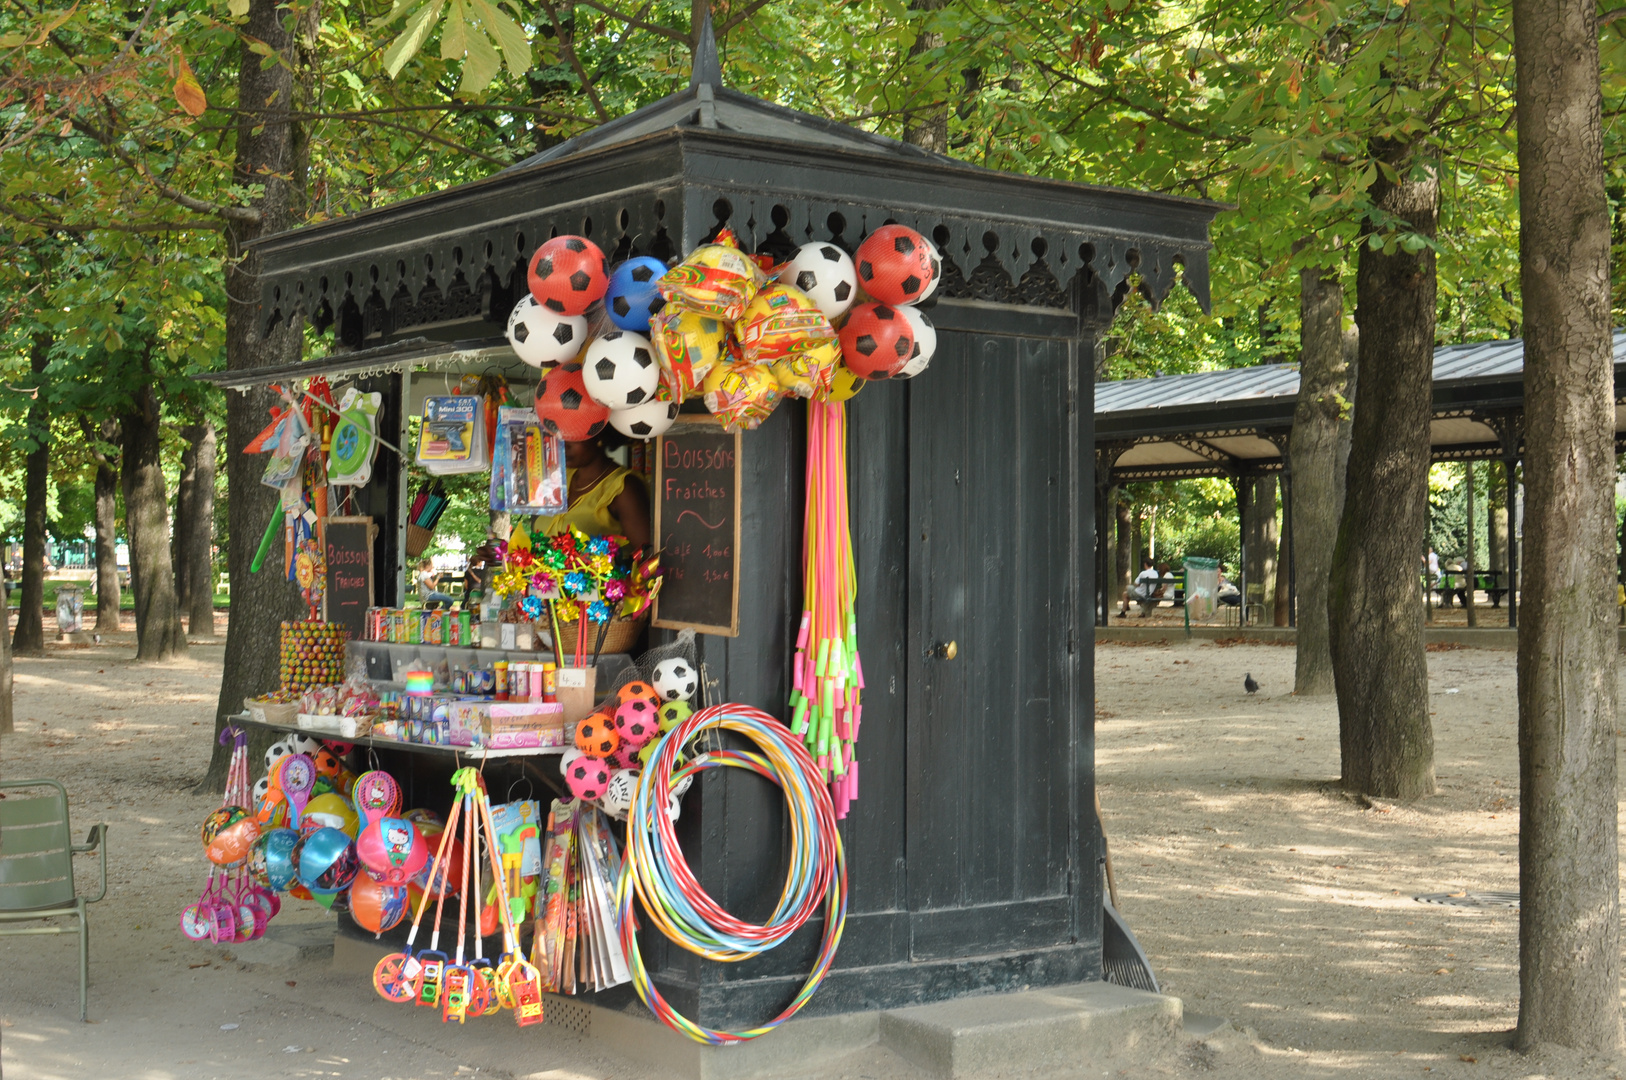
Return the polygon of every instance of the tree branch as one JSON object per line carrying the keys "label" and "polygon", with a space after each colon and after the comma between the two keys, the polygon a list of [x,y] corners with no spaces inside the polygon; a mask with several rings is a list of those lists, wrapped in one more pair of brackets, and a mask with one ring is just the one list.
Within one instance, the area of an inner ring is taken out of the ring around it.
{"label": "tree branch", "polygon": [[715,37],[719,39],[723,38],[732,30],[743,23],[753,14],[768,4],[772,0],[751,0],[744,9],[732,15],[715,29]]}
{"label": "tree branch", "polygon": [[567,36],[559,17],[556,5],[549,0],[541,0],[542,5],[548,14],[555,30],[555,38],[581,83],[582,87],[590,102],[600,123],[606,122],[611,118],[598,95],[592,79],[588,75],[577,54],[574,44],[574,31]]}
{"label": "tree branch", "polygon": [[634,27],[648,31],[688,47],[692,45],[691,39],[686,35],[667,27],[645,21],[628,15],[616,9],[594,0],[579,0],[582,4]]}

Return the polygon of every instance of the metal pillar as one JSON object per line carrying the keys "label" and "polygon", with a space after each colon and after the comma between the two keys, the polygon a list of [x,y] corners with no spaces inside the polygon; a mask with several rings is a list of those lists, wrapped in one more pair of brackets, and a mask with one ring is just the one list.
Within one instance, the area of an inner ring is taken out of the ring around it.
{"label": "metal pillar", "polygon": [[1293,510],[1291,469],[1284,469],[1280,478],[1281,494],[1283,509],[1283,532],[1286,538],[1278,559],[1278,573],[1284,572],[1281,563],[1285,562],[1288,587],[1288,627],[1296,627],[1296,562],[1295,558],[1296,528],[1292,516]]}

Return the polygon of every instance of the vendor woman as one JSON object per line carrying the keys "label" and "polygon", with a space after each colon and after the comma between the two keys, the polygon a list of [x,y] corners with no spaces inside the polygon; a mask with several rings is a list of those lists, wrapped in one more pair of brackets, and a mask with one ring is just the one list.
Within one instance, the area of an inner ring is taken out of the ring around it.
{"label": "vendor woman", "polygon": [[574,528],[590,536],[617,535],[626,536],[633,551],[650,546],[652,536],[649,496],[641,478],[626,467],[618,466],[606,453],[611,447],[625,444],[619,433],[608,430],[590,440],[566,443],[568,508],[565,512],[543,520],[544,531],[551,536]]}

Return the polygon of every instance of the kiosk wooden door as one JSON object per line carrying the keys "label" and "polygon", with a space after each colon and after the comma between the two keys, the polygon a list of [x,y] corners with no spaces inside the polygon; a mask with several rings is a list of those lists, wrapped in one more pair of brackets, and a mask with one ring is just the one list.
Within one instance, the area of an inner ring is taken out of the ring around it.
{"label": "kiosk wooden door", "polygon": [[[1069,342],[944,331],[929,372],[909,383],[909,549],[907,887],[911,958],[920,961],[1063,944],[1074,931],[1069,858],[1069,799],[1075,798],[1070,726],[1074,597],[1068,583],[1075,552],[1072,466],[1063,452],[1069,432]],[[990,925],[1005,928],[990,941]]]}

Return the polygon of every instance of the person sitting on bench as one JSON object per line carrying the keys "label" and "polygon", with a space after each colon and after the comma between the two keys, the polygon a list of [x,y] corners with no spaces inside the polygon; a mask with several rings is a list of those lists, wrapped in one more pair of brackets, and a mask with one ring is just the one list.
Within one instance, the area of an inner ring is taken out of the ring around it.
{"label": "person sitting on bench", "polygon": [[1142,569],[1135,579],[1131,589],[1125,594],[1120,612],[1120,617],[1127,617],[1129,610],[1129,604],[1132,599],[1141,606],[1141,616],[1145,617],[1149,612],[1157,607],[1163,593],[1160,573],[1155,569],[1153,559],[1142,557]]}

